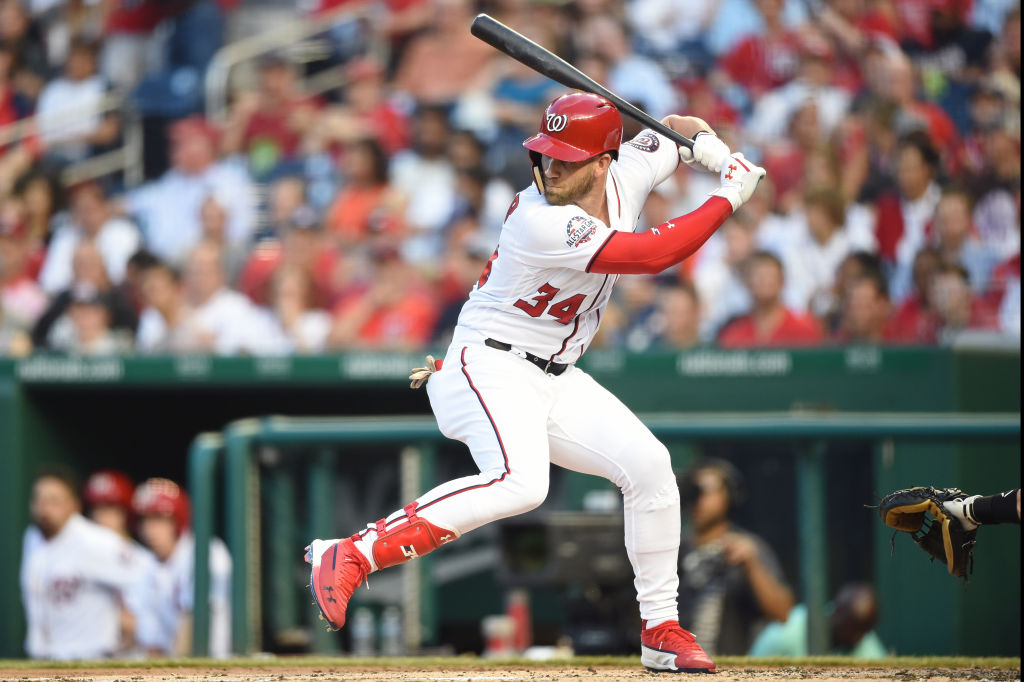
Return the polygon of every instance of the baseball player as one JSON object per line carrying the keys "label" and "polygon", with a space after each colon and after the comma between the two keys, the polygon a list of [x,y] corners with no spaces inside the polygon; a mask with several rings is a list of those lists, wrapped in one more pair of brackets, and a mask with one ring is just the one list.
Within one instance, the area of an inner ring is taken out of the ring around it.
{"label": "baseball player", "polygon": [[[642,621],[642,663],[653,671],[715,672],[715,666],[690,633],[679,626],[677,612],[677,556],[680,538],[679,495],[667,450],[633,413],[575,364],[592,340],[619,274],[658,273],[694,253],[739,206],[750,198],[764,172],[722,143],[701,119],[669,115],[663,123],[696,140],[692,152],[649,129],[622,145],[622,116],[607,99],[581,92],[560,96],[546,108],[539,132],[524,142],[534,164],[535,186],[519,192],[508,209],[497,247],[462,310],[446,358],[413,371],[413,388],[426,381],[430,403],[443,435],[466,443],[481,473],[442,484],[396,512],[346,539],[311,541],[305,559],[312,564],[311,587],[321,613],[332,628],[342,627],[350,595],[369,573],[421,556],[491,521],[527,512],[546,499],[550,464],[607,478],[619,485],[624,498],[625,544],[634,572]],[[633,232],[649,192],[676,170],[679,159],[720,174],[721,184],[697,210],[639,234]]]}
{"label": "baseball player", "polygon": [[33,483],[31,501],[32,526],[24,534],[21,570],[21,588],[28,629],[25,647],[30,657],[48,659],[95,659],[113,656],[122,650],[120,614],[141,573],[130,544],[118,534],[83,517],[76,485],[68,474],[55,469],[39,475]]}
{"label": "baseball player", "polygon": [[[191,652],[191,614],[193,609],[195,548],[194,537],[190,531],[190,502],[185,491],[174,482],[163,478],[150,478],[135,490],[131,507],[139,519],[139,534],[157,558],[156,567],[143,579],[142,588],[147,597],[146,607],[140,615],[137,632],[139,642],[152,656],[185,656]],[[231,649],[230,597],[231,556],[223,542],[215,537],[210,544],[210,654],[214,657],[228,657]]]}
{"label": "baseball player", "polygon": [[125,538],[131,538],[129,523],[131,508],[131,501],[135,486],[131,479],[122,472],[114,470],[102,470],[94,472],[87,480],[83,492],[84,500],[89,518],[95,522],[110,529]]}
{"label": "baseball player", "polygon": [[[123,472],[114,470],[100,470],[90,475],[86,482],[83,495],[88,517],[96,523],[113,531],[125,539],[134,569],[144,576],[156,568],[156,560],[153,554],[131,536],[131,505],[135,486],[132,480]],[[146,599],[139,580],[125,595],[120,611],[121,647],[116,653],[117,658],[139,658],[145,653],[137,644],[135,633],[137,619],[145,607]]]}

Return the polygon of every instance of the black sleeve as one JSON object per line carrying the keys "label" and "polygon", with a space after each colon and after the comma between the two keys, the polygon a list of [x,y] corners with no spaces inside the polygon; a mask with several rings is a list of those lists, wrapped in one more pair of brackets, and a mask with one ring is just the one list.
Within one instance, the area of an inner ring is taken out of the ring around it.
{"label": "black sleeve", "polygon": [[48,336],[53,325],[66,311],[70,304],[70,292],[67,289],[56,296],[48,307],[36,322],[30,334],[34,348],[49,348]]}

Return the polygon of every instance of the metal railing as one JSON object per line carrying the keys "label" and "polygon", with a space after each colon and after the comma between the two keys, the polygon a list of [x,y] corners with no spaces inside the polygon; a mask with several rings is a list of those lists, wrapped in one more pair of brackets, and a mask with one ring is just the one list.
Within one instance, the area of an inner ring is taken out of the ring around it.
{"label": "metal railing", "polygon": [[[141,118],[138,112],[130,106],[123,92],[113,92],[104,96],[95,110],[88,113],[103,116],[117,112],[121,118],[122,142],[120,147],[70,164],[62,171],[60,182],[66,186],[124,171],[126,185],[130,187],[141,184],[143,177],[143,135]],[[0,128],[0,148],[18,144],[40,132],[40,122],[45,121],[47,127],[75,122],[84,114],[80,109],[70,108],[44,115],[35,115],[21,119]]]}
{"label": "metal railing", "polygon": [[[259,447],[271,446],[286,451],[313,451],[370,444],[416,444],[420,457],[402,455],[402,496],[410,499],[423,492],[415,484],[432,481],[434,448],[444,439],[431,417],[303,418],[270,417],[233,422],[220,435],[203,433],[192,444],[189,466],[190,488],[193,499],[196,551],[193,650],[197,656],[208,652],[209,624],[209,543],[213,530],[216,493],[213,483],[218,468],[223,466],[227,541],[235,566],[232,576],[232,620],[233,646],[235,653],[249,653],[258,647],[261,618],[260,579],[259,479],[254,455]],[[680,414],[647,414],[641,418],[656,436],[669,442],[715,439],[756,439],[789,440],[797,443],[797,489],[802,511],[798,526],[799,561],[804,600],[808,609],[809,653],[824,653],[826,644],[825,607],[828,594],[826,542],[825,444],[832,439],[856,439],[876,441],[939,439],[947,441],[1012,440],[1020,438],[1020,414],[963,414],[959,413],[883,414],[722,413],[702,415]],[[311,510],[329,508],[331,477],[323,457],[317,457],[308,477],[307,502]],[[422,561],[405,564],[407,592],[418,585]],[[418,633],[418,605],[409,601],[407,632]],[[313,528],[314,533],[329,538],[335,529]],[[424,590],[404,595],[407,600],[424,599]],[[321,636],[313,644],[319,648],[325,641]]]}
{"label": "metal railing", "polygon": [[[227,118],[228,100],[232,70],[242,63],[295,44],[328,30],[331,25],[366,18],[370,15],[370,7],[355,8],[344,7],[316,17],[296,19],[255,35],[225,45],[215,54],[206,71],[204,83],[206,116],[214,123],[223,124]],[[141,116],[130,104],[125,92],[113,92],[105,95],[95,113],[101,116],[116,112],[122,117],[122,146],[68,165],[62,172],[60,180],[65,186],[123,171],[127,187],[137,186],[144,180],[143,159],[143,134]],[[20,143],[38,133],[41,119],[37,114],[0,127],[0,149]],[[343,85],[345,81],[339,69],[327,69],[300,81],[301,90],[309,95],[320,94]],[[75,121],[81,116],[81,111],[70,109],[45,116],[49,124],[59,124],[62,120]],[[372,52],[384,61],[387,55],[387,46],[380,42],[371,44]]]}
{"label": "metal railing", "polygon": [[[372,9],[366,6],[354,8],[345,6],[315,17],[298,19],[226,45],[216,52],[207,69],[204,82],[206,116],[212,122],[220,124],[226,122],[232,72],[234,68],[246,62],[285,48],[294,48],[295,44],[327,31],[331,25],[368,18]],[[302,83],[303,92],[310,95],[318,94],[340,86],[344,82],[339,69],[328,69],[305,79]],[[375,43],[371,47],[375,55],[383,60],[387,55],[386,45]]]}

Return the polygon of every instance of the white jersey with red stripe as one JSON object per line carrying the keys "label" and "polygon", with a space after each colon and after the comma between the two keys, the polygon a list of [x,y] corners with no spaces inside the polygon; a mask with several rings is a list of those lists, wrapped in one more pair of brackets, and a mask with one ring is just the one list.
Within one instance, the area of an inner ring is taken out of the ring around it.
{"label": "white jersey with red stripe", "polygon": [[508,344],[517,349],[560,363],[575,363],[591,343],[618,276],[587,272],[588,268],[613,231],[634,231],[649,192],[674,172],[679,161],[676,143],[647,129],[620,147],[618,159],[611,164],[606,185],[609,225],[575,205],[553,206],[533,187],[521,191],[510,206],[494,254],[460,314],[455,339],[467,331]]}

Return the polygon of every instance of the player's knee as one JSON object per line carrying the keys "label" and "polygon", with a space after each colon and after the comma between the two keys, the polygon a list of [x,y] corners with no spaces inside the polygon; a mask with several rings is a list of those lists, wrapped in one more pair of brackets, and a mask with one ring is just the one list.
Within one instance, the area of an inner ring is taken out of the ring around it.
{"label": "player's knee", "polygon": [[542,485],[535,485],[530,487],[522,499],[523,511],[530,511],[541,505],[546,499],[548,491],[548,485],[546,480]]}
{"label": "player's knee", "polygon": [[525,513],[534,509],[541,505],[546,498],[548,491],[548,478],[541,480],[536,480],[520,483],[516,488],[514,498],[514,513],[518,514]]}
{"label": "player's knee", "polygon": [[630,492],[643,495],[662,490],[668,481],[675,485],[674,471],[672,471],[671,458],[667,448],[659,442],[655,441],[629,459],[630,465],[628,480],[625,486],[621,486],[624,493]]}

